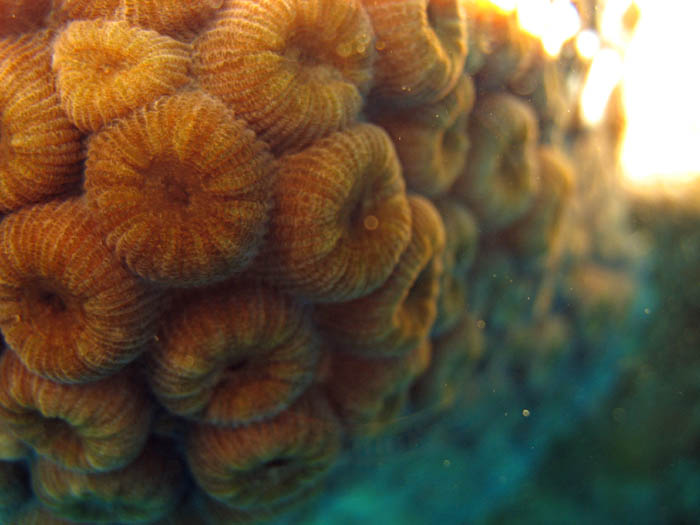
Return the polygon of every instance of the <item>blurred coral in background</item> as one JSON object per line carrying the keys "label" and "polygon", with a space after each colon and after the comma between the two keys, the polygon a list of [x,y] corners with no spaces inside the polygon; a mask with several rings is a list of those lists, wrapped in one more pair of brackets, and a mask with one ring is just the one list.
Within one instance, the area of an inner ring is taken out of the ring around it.
{"label": "blurred coral in background", "polygon": [[[0,522],[9,524],[92,523],[214,524],[245,523],[460,523],[619,521],[690,522],[700,503],[693,488],[700,483],[696,416],[700,253],[698,187],[685,188],[684,196],[634,193],[620,179],[620,159],[627,143],[627,97],[617,78],[595,76],[623,59],[638,25],[645,28],[644,9],[633,2],[464,0],[0,0]],[[666,506],[639,506],[640,493]]]}

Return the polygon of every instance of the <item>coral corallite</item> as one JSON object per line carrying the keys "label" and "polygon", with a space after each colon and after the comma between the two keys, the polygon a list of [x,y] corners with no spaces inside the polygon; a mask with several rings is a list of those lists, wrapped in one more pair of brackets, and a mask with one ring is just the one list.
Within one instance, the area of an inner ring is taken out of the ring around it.
{"label": "coral corallite", "polygon": [[86,197],[107,235],[106,242],[134,273],[154,282],[178,287],[207,284],[224,279],[245,267],[254,256],[265,232],[270,204],[273,175],[270,155],[251,130],[220,102],[202,92],[194,91],[163,98],[94,135],[89,144],[85,174]]}
{"label": "coral corallite", "polygon": [[301,152],[281,158],[267,244],[260,262],[267,277],[295,294],[320,302],[337,302],[365,295],[380,286],[389,276],[410,239],[411,215],[395,151],[386,133],[376,126],[360,124],[320,140]]}
{"label": "coral corallite", "polygon": [[39,457],[32,466],[32,483],[38,499],[58,516],[76,521],[141,523],[159,518],[174,508],[182,492],[184,479],[182,466],[177,459],[169,456],[171,450],[159,443],[150,443],[135,460],[123,468],[107,472],[89,473],[72,471]]}
{"label": "coral corallite", "polygon": [[309,321],[299,306],[275,290],[263,286],[241,284],[184,297],[165,323],[152,352],[151,382],[153,390],[165,407],[177,414],[216,424],[238,425],[269,418],[288,407],[311,382],[314,376],[319,349]]}
{"label": "coral corallite", "polygon": [[431,336],[441,335],[452,327],[467,309],[467,288],[468,272],[475,258],[479,241],[478,224],[468,209],[455,199],[447,196],[436,203],[437,208],[444,223],[446,238],[443,254],[443,264],[444,268],[440,284],[440,292],[437,305],[437,316],[431,331]]}
{"label": "coral corallite", "polygon": [[54,45],[53,66],[62,104],[72,122],[82,130],[91,131],[99,129],[112,119],[124,116],[133,110],[152,102],[162,95],[173,93],[180,87],[189,82],[190,50],[187,45],[153,31],[130,26],[126,22],[98,20],[73,21],[59,35]]}
{"label": "coral corallite", "polygon": [[194,42],[196,75],[203,88],[225,101],[243,118],[277,151],[300,148],[325,135],[347,126],[358,113],[363,103],[362,96],[369,86],[373,53],[373,31],[365,12],[356,0],[227,0],[214,25]]}
{"label": "coral corallite", "polygon": [[51,5],[51,0],[34,0],[29,2],[22,0],[0,0],[0,38],[4,37],[8,35],[16,34],[39,28],[50,11]]}
{"label": "coral corallite", "polygon": [[319,389],[315,388],[308,391],[293,405],[272,419],[240,427],[227,427],[197,424],[192,431],[187,450],[187,458],[195,479],[210,495],[232,507],[247,508],[257,508],[283,503],[312,488],[333,463],[339,450],[341,433],[339,423]]}
{"label": "coral corallite", "polygon": [[417,196],[409,196],[409,202],[412,214],[412,225],[411,240],[389,278],[377,289],[368,295],[348,302],[317,306],[316,317],[320,328],[342,350],[376,357],[405,354],[426,340],[436,316],[439,282],[443,269],[442,255],[445,239],[443,224],[437,211],[427,199]]}
{"label": "coral corallite", "polygon": [[95,224],[81,199],[73,198],[27,207],[4,218],[0,224],[0,327],[7,343],[29,369],[40,375],[58,381],[76,383],[91,381],[115,372],[140,354],[146,341],[154,335],[159,297],[135,277],[126,272],[104,244]]}
{"label": "coral corallite", "polygon": [[140,453],[148,436],[152,407],[146,391],[126,373],[121,373],[94,383],[75,385],[59,384],[35,375],[25,368],[12,352],[5,352],[0,359],[0,416],[14,434],[31,446],[38,455],[43,456],[70,469],[86,472],[96,472],[112,470],[124,466]]}
{"label": "coral corallite", "polygon": [[474,103],[474,86],[470,77],[462,75],[453,89],[443,99],[431,104],[424,104],[410,111],[379,111],[377,115],[373,115],[373,121],[385,129],[393,140],[403,168],[403,174],[409,188],[425,196],[434,197],[444,194],[461,173],[466,162],[469,143],[467,132],[467,122]]}
{"label": "coral corallite", "polygon": [[188,39],[195,35],[223,4],[224,0],[199,0],[195,2],[181,2],[170,0],[122,0],[122,11],[121,16],[126,20],[140,26],[157,31],[162,34],[181,39]]}
{"label": "coral corallite", "polygon": [[472,207],[479,220],[482,231],[489,232],[499,231],[512,224],[526,213],[532,205],[538,188],[536,147],[538,138],[537,121],[536,116],[530,106],[511,95],[499,93],[477,101],[477,106],[470,119],[469,134],[472,145],[472,152],[463,174],[455,183],[454,192]]}
{"label": "coral corallite", "polygon": [[343,423],[352,435],[365,436],[376,435],[395,420],[404,406],[408,396],[408,391],[415,379],[423,373],[429,365],[432,351],[430,342],[426,340],[402,356],[371,358],[335,351],[330,354],[330,370],[326,385],[331,401],[339,412]]}
{"label": "coral corallite", "polygon": [[368,12],[377,36],[378,55],[374,93],[383,99],[402,106],[436,102],[452,89],[461,73],[467,56],[467,36],[466,13],[462,0],[361,0]]}
{"label": "coral corallite", "polygon": [[27,482],[27,475],[25,466],[16,462],[0,461],[0,523],[6,523],[6,519],[14,514],[31,499],[31,494]]}
{"label": "coral corallite", "polygon": [[0,40],[0,215],[63,192],[79,184],[80,164],[83,156],[80,133],[70,122],[61,108],[50,73],[51,57],[50,41],[53,35],[47,31]]}

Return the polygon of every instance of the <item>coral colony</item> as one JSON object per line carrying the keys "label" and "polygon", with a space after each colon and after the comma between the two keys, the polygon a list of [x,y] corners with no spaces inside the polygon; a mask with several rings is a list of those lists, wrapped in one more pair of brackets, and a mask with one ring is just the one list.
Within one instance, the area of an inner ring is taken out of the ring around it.
{"label": "coral colony", "polygon": [[[562,219],[575,178],[557,132],[562,126],[559,100],[545,79],[548,65],[538,41],[519,32],[509,18],[464,0],[0,0],[0,520],[11,524],[95,522],[142,523],[259,523],[287,512],[323,491],[326,474],[354,441],[386,432],[400,415],[419,410],[443,410],[460,397],[484,348],[484,317],[475,313],[480,298],[495,301],[502,289],[480,294],[469,278],[474,268],[500,264],[498,256],[507,245],[531,283],[555,271]],[[537,326],[550,326],[551,300],[539,298]],[[474,287],[474,309],[467,303]]]}

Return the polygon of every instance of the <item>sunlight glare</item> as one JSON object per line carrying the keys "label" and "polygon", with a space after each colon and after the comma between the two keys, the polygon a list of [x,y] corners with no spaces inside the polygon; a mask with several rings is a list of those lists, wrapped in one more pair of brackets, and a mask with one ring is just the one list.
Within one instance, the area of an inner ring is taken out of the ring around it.
{"label": "sunlight glare", "polygon": [[681,182],[696,178],[700,172],[700,73],[693,58],[700,47],[700,33],[697,29],[697,21],[700,16],[700,4],[695,0],[670,0],[666,2],[647,0],[639,1],[640,17],[635,34],[627,49],[623,72],[624,101],[627,117],[627,129],[622,148],[621,159],[625,177],[637,183],[644,181],[653,183],[661,179]]}

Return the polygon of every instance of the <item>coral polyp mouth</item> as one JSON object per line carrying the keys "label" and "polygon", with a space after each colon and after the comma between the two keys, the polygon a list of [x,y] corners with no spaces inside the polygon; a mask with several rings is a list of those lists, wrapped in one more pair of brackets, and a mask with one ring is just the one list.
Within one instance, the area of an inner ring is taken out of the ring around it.
{"label": "coral polyp mouth", "polygon": [[195,167],[182,164],[175,159],[155,159],[144,171],[145,191],[154,195],[161,195],[163,205],[185,210],[191,202],[191,195],[197,191],[196,183],[197,177],[197,172]]}

